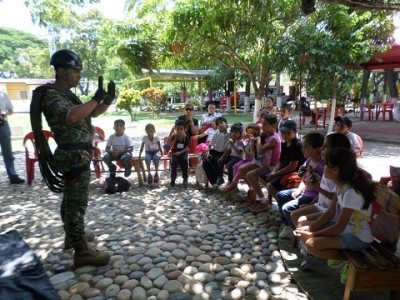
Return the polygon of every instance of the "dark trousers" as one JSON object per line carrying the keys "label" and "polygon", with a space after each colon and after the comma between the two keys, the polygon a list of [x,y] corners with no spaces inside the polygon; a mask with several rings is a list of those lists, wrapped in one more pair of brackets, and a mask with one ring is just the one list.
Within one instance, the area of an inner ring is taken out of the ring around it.
{"label": "dark trousers", "polygon": [[203,157],[203,167],[209,182],[213,185],[216,184],[217,180],[218,177],[222,177],[223,175],[223,164],[218,164],[218,160],[223,154],[223,152],[219,152],[214,150],[210,150],[209,155],[211,156],[211,160],[207,160],[207,157]]}
{"label": "dark trousers", "polygon": [[41,262],[34,252],[16,230],[12,230],[0,235],[0,299],[43,300],[61,300],[58,294],[54,289],[45,270]]}
{"label": "dark trousers", "polygon": [[223,168],[226,163],[228,170],[228,181],[231,182],[232,182],[233,178],[233,168],[235,164],[242,160],[241,158],[234,156],[228,156],[230,157],[225,157],[220,164],[222,166],[218,166],[223,169]]}
{"label": "dark trousers", "polygon": [[171,158],[171,182],[175,182],[177,175],[177,168],[178,164],[179,164],[182,171],[182,176],[184,180],[188,180],[188,169],[189,165],[188,160],[189,155],[188,152],[186,152],[180,156],[177,156],[172,153]]}

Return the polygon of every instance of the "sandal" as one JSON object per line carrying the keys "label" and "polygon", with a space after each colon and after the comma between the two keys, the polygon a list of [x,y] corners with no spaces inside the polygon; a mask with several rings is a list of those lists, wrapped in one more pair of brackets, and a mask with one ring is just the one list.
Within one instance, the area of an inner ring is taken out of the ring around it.
{"label": "sandal", "polygon": [[149,176],[148,174],[147,180],[148,184],[152,184],[153,182],[153,178],[151,174]]}
{"label": "sandal", "polygon": [[249,206],[248,209],[252,212],[260,212],[266,210],[267,210],[271,207],[270,206],[268,202],[263,202],[257,201],[257,202]]}

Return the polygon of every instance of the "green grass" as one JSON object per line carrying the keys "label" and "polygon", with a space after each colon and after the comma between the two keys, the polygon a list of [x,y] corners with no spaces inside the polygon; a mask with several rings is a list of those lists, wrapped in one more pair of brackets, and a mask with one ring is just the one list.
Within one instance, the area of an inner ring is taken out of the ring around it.
{"label": "green grass", "polygon": [[[172,112],[162,112],[158,118],[155,114],[154,117],[151,112],[140,112],[136,114],[136,121],[132,122],[137,124],[144,128],[145,124],[150,123],[157,124],[159,129],[170,129],[173,125],[177,117],[183,114],[179,112],[176,111]],[[222,113],[222,116],[225,117],[230,125],[241,122],[253,122],[253,113],[245,113],[247,114],[239,113],[235,114],[233,113]],[[112,116],[116,118],[121,117],[129,117],[128,113],[124,112],[112,112],[105,115],[109,117]],[[205,111],[195,111],[194,115],[200,122],[201,118]]]}

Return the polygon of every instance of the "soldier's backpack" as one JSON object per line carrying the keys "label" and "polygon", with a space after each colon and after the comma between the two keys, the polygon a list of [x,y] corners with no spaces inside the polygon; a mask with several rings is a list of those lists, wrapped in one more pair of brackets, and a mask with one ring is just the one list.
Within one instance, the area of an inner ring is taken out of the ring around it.
{"label": "soldier's backpack", "polygon": [[112,194],[116,192],[120,192],[128,191],[131,185],[129,181],[124,178],[120,177],[114,177],[110,176],[112,177],[107,177],[104,182],[104,192],[110,194]]}
{"label": "soldier's backpack", "polygon": [[[358,211],[355,212],[355,216],[360,216],[369,222],[374,238],[384,244],[390,245],[394,243],[398,240],[400,232],[400,197],[388,187],[382,184],[377,183],[374,188],[374,199],[371,204],[372,206],[372,212],[371,216],[367,216]],[[355,218],[356,229],[357,231],[357,218]]]}

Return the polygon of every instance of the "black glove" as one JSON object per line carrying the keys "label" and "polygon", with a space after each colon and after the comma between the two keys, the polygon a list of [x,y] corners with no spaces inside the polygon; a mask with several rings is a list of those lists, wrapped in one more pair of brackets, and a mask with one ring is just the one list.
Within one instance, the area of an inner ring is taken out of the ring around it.
{"label": "black glove", "polygon": [[103,88],[103,78],[104,77],[100,76],[98,78],[98,88],[95,93],[95,94],[92,99],[93,100],[94,100],[99,104],[104,99],[105,93],[104,89]]}
{"label": "black glove", "polygon": [[112,102],[115,98],[115,83],[112,81],[111,80],[108,84],[108,88],[106,93],[105,94],[103,103],[107,105],[111,105]]}

